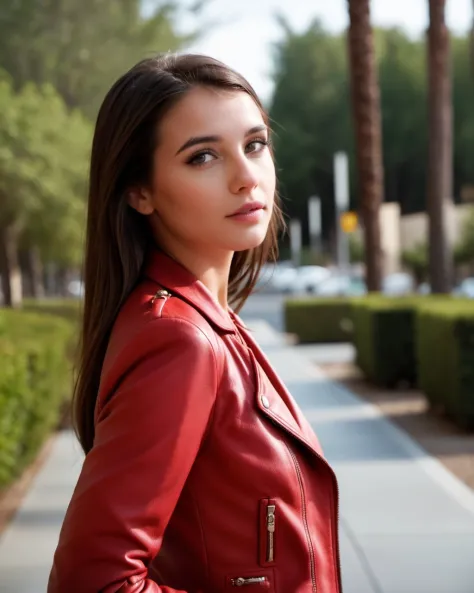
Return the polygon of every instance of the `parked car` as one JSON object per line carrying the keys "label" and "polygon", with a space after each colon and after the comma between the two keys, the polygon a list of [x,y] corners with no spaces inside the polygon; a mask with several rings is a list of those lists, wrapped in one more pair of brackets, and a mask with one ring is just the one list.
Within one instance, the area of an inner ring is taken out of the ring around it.
{"label": "parked car", "polygon": [[401,272],[387,275],[383,280],[382,285],[382,292],[387,295],[394,296],[399,296],[409,294],[415,292],[415,284],[411,275],[406,273]]}
{"label": "parked car", "polygon": [[287,264],[278,264],[275,268],[272,276],[271,283],[272,286],[277,292],[290,293],[294,292],[294,287],[297,277],[297,268]]}
{"label": "parked car", "polygon": [[297,269],[297,273],[293,283],[293,292],[301,293],[310,292],[316,292],[319,285],[331,276],[331,272],[326,268],[322,266],[312,265],[308,265],[306,266],[302,266]]}
{"label": "parked car", "polygon": [[83,298],[84,296],[84,283],[80,280],[73,280],[69,282],[68,287],[68,291],[71,296],[77,298]]}
{"label": "parked car", "polygon": [[296,269],[291,262],[283,261],[284,262],[269,263],[262,266],[256,285],[257,290],[265,292],[291,292],[291,286],[296,274]]}
{"label": "parked car", "polygon": [[315,292],[317,296],[325,297],[344,296],[360,296],[366,293],[366,287],[364,282],[361,278],[342,274],[336,274],[330,276],[319,284]]}
{"label": "parked car", "polygon": [[453,293],[457,296],[465,297],[470,298],[474,298],[474,277],[468,277],[461,282],[454,290]]}
{"label": "parked car", "polygon": [[418,287],[417,292],[420,294],[424,295],[431,294],[431,287],[429,283],[425,282],[422,282]]}

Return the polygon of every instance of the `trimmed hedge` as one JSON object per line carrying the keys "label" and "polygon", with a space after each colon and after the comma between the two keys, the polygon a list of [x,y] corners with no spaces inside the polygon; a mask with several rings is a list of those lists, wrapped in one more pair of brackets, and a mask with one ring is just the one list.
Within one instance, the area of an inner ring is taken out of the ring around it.
{"label": "trimmed hedge", "polygon": [[0,309],[0,358],[2,362],[0,369],[0,487],[4,487],[17,477],[25,467],[35,456],[48,435],[58,422],[63,404],[70,395],[71,379],[71,357],[73,340],[77,335],[77,323],[66,319],[69,315],[73,319],[72,309],[65,305],[62,312],[69,311],[63,320],[55,314],[29,312],[25,310]]}
{"label": "trimmed hedge", "polygon": [[77,330],[79,331],[79,326],[82,316],[82,301],[71,299],[56,299],[40,300],[26,299],[23,304],[23,311],[31,313],[47,314],[62,318],[74,324]]}
{"label": "trimmed hedge", "polygon": [[432,406],[440,408],[460,426],[466,429],[474,430],[474,300],[463,299],[442,295],[412,296],[396,298],[373,294],[362,297],[325,299],[312,298],[288,300],[285,305],[286,332],[296,333],[300,342],[316,342],[323,343],[353,340],[356,350],[356,362],[369,380],[387,387],[393,387],[402,381],[417,385],[425,394]]}
{"label": "trimmed hedge", "polygon": [[415,325],[416,303],[415,299],[407,298],[396,299],[379,296],[369,296],[354,303],[352,312],[354,325],[353,342],[356,349],[356,362],[366,377],[377,384],[393,388],[397,383],[405,381],[413,385],[416,381],[417,372],[414,329]]}
{"label": "trimmed hedge", "polygon": [[419,384],[433,408],[440,408],[460,426],[466,429],[474,430],[474,301],[455,300],[448,306],[438,303],[428,304],[419,310],[416,321],[417,351],[419,370]]}
{"label": "trimmed hedge", "polygon": [[367,378],[377,384],[387,387],[394,387],[401,382],[406,382],[412,385],[417,384],[418,370],[416,339],[416,318],[418,310],[431,303],[447,306],[460,300],[444,295],[413,295],[395,298],[372,294],[353,302],[353,320],[354,324],[353,341],[356,348],[356,362]]}
{"label": "trimmed hedge", "polygon": [[354,299],[339,297],[335,298],[320,298],[286,299],[284,310],[286,333],[296,334],[300,343],[320,343],[347,342],[351,340],[350,329],[352,324],[351,319],[351,303]]}

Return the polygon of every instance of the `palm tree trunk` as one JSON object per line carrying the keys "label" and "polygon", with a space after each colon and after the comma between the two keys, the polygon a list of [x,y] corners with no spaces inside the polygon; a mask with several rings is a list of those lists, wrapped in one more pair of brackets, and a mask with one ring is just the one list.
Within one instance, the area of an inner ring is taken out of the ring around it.
{"label": "palm tree trunk", "polygon": [[452,96],[450,72],[450,47],[449,34],[445,21],[445,10],[446,0],[429,0],[428,59],[429,105],[429,129],[427,207],[429,219],[429,267],[432,293],[449,293],[452,287],[453,277],[453,265],[451,247],[449,243],[448,223],[449,211],[452,206],[453,181],[452,176],[453,159],[452,136]]}
{"label": "palm tree trunk", "polygon": [[384,181],[382,153],[380,97],[376,68],[373,35],[370,20],[370,0],[348,0],[350,23],[348,41],[354,126],[356,137],[356,145],[360,203],[365,241],[366,275],[367,287],[369,291],[379,291],[381,288],[383,268],[380,224],[380,207],[383,201]]}

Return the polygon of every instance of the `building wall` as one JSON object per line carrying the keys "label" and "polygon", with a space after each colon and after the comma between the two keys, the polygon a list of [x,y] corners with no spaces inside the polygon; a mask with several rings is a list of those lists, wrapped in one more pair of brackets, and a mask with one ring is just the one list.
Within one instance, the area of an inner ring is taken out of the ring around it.
{"label": "building wall", "polygon": [[[426,213],[418,213],[416,214],[403,216],[400,220],[400,230],[402,250],[411,248],[418,243],[424,241],[428,241],[428,218]],[[454,245],[462,232],[463,223],[469,213],[473,209],[473,205],[469,204],[461,204],[457,205],[452,205],[448,210],[448,236],[451,245]]]}
{"label": "building wall", "polygon": [[[401,216],[399,204],[387,203],[382,205],[380,212],[380,220],[382,240],[384,274],[394,273],[401,270],[400,258],[403,251],[415,247],[419,242],[428,242],[428,218],[426,213],[420,213],[409,215]],[[451,205],[447,208],[448,224],[448,240],[453,247],[462,233],[463,224],[468,215],[474,208],[472,204]],[[362,240],[362,233],[360,227],[356,234]]]}

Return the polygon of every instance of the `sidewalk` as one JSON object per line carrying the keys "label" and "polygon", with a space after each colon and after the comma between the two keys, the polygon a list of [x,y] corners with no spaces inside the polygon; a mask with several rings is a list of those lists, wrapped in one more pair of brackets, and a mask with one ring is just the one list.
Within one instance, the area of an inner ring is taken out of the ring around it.
{"label": "sidewalk", "polygon": [[[364,402],[344,388],[328,380],[314,364],[316,349],[286,346],[281,336],[264,322],[245,319],[314,427],[339,478],[341,497],[341,559],[345,593],[474,593],[474,494],[379,413],[375,407]],[[70,432],[63,432],[57,439],[50,458],[38,476],[20,511],[0,541],[0,593],[44,593],[60,525],[80,469],[81,459],[80,449]],[[332,352],[335,357],[345,355],[343,349]]]}

